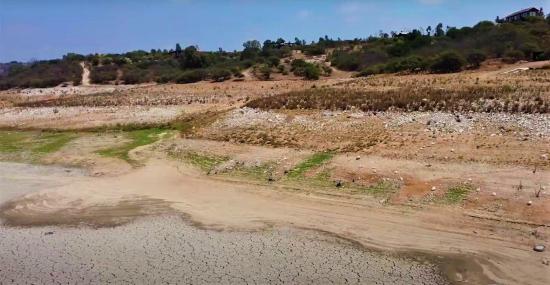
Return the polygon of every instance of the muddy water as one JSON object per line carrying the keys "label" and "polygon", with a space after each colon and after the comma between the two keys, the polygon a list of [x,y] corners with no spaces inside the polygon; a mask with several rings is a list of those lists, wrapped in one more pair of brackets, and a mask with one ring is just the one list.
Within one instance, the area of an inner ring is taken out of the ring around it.
{"label": "muddy water", "polygon": [[[222,231],[199,228],[187,222],[179,214],[165,212],[166,205],[159,202],[159,211],[150,216],[136,203],[129,205],[125,202],[105,209],[96,207],[88,211],[78,211],[79,215],[92,214],[97,221],[103,213],[110,213],[105,218],[111,222],[113,213],[121,213],[123,223],[117,223],[104,227],[91,227],[80,225],[73,220],[76,216],[60,214],[44,216],[50,219],[57,217],[59,221],[42,221],[46,226],[37,226],[13,227],[0,224],[0,281],[14,284],[33,283],[37,284],[66,283],[133,283],[150,284],[164,283],[219,284],[268,283],[272,284],[291,283],[329,284],[447,284],[436,265],[424,259],[404,257],[366,250],[351,242],[326,233],[284,227],[258,231]],[[71,169],[8,163],[0,163],[0,208],[29,193],[67,185],[76,180],[84,178],[84,173]],[[155,204],[146,199],[146,204]]]}
{"label": "muddy water", "polygon": [[178,216],[145,217],[124,226],[97,229],[48,227],[18,228],[0,227],[0,279],[8,282],[41,284],[62,283],[107,283],[158,284],[162,283],[215,284],[288,284],[446,284],[435,266],[425,261],[408,259],[367,251],[339,238],[313,231],[283,228],[253,232],[216,231],[200,229],[188,224]]}

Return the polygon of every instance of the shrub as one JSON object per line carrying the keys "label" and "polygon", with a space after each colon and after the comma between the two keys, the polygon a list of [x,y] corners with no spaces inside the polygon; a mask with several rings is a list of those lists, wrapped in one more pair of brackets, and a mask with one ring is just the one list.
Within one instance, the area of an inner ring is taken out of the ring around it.
{"label": "shrub", "polygon": [[465,64],[465,60],[460,54],[450,51],[452,52],[445,52],[439,55],[434,61],[430,68],[432,72],[439,73],[450,73],[457,72],[461,71]]}
{"label": "shrub", "polygon": [[320,76],[320,70],[317,66],[312,64],[309,64],[304,68],[303,73],[304,73],[303,75],[305,79],[310,80],[318,80]]}
{"label": "shrub", "polygon": [[261,64],[258,69],[260,77],[260,79],[265,80],[269,80],[271,76],[271,67],[267,66],[269,65]]}
{"label": "shrub", "polygon": [[232,75],[231,71],[227,69],[219,68],[215,68],[210,71],[210,76],[212,80],[216,82],[220,82],[231,79]]}
{"label": "shrub", "polygon": [[301,76],[309,80],[315,80],[319,79],[321,72],[320,68],[316,65],[311,63],[309,63],[301,59],[297,59],[292,61],[291,66],[291,71],[297,76]]}
{"label": "shrub", "polygon": [[198,82],[203,80],[206,79],[208,74],[202,69],[198,69],[194,70],[186,71],[177,78],[176,82],[182,84]]}
{"label": "shrub", "polygon": [[123,80],[125,84],[138,84],[147,82],[151,81],[148,75],[146,70],[139,69],[134,67],[130,67],[123,70],[122,80]]}
{"label": "shrub", "polygon": [[90,75],[91,82],[97,84],[104,84],[114,80],[116,80],[118,67],[115,65],[103,65],[105,66],[100,66],[92,67]]}
{"label": "shrub", "polygon": [[271,57],[267,58],[267,62],[269,63],[271,67],[275,67],[279,65],[280,61],[280,59],[278,57],[274,56],[269,56]]}
{"label": "shrub", "polygon": [[482,62],[486,60],[486,54],[483,52],[479,50],[474,50],[467,55],[467,60],[469,64],[473,67],[479,67]]}
{"label": "shrub", "polygon": [[504,61],[507,63],[514,63],[525,58],[525,54],[521,51],[519,50],[508,50],[504,55]]}
{"label": "shrub", "polygon": [[79,85],[81,81],[82,69],[76,60],[52,60],[50,61],[41,61],[30,64],[16,64],[11,66],[7,75],[0,78],[0,89],[8,89],[16,87],[25,88],[31,87],[36,88],[53,87],[65,82],[71,82],[75,85]]}
{"label": "shrub", "polygon": [[359,77],[366,77],[377,74],[382,73],[382,70],[380,65],[375,65],[366,68],[360,71],[356,76]]}
{"label": "shrub", "polygon": [[353,71],[357,70],[360,66],[360,57],[358,53],[335,52],[334,53],[331,57],[331,61],[332,65],[339,69],[349,71]]}
{"label": "shrub", "polygon": [[324,65],[321,66],[323,74],[323,75],[328,76],[330,76],[331,75],[333,71],[331,67]]}

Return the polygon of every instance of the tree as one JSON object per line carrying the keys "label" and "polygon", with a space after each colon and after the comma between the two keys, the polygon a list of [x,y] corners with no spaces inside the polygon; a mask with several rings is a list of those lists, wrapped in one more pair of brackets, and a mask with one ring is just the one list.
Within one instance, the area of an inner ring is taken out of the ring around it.
{"label": "tree", "polygon": [[243,46],[245,50],[248,49],[260,50],[261,49],[261,45],[259,41],[255,40],[251,40],[244,43],[243,42]]}
{"label": "tree", "polygon": [[175,56],[178,57],[181,55],[182,51],[182,49],[179,43],[177,43],[176,46],[175,52]]}
{"label": "tree", "polygon": [[259,70],[260,76],[262,80],[269,80],[271,75],[271,67],[270,67],[267,65],[261,65],[259,68]]}
{"label": "tree", "polygon": [[435,34],[433,34],[437,37],[441,37],[445,35],[445,31],[443,29],[443,25],[444,24],[440,23],[436,26]]}
{"label": "tree", "polygon": [[213,81],[217,82],[221,82],[226,80],[231,79],[232,74],[230,70],[221,68],[216,68],[212,70],[211,71],[210,76]]}
{"label": "tree", "polygon": [[309,65],[306,65],[303,71],[303,75],[305,79],[310,80],[318,80],[320,76],[320,70],[317,66],[312,64],[307,64]]}
{"label": "tree", "polygon": [[430,36],[431,36],[432,28],[433,27],[429,26],[428,27],[426,30],[427,35]]}
{"label": "tree", "polygon": [[475,50],[471,52],[470,52],[467,57],[467,60],[470,65],[477,68],[478,67],[479,67],[482,62],[486,59],[486,54],[483,52],[479,50]]}
{"label": "tree", "polygon": [[448,51],[450,52],[445,52],[441,54],[436,58],[431,67],[432,72],[439,73],[450,73],[457,72],[461,71],[463,66],[465,65],[465,61],[463,57],[459,54],[453,51]]}
{"label": "tree", "polygon": [[185,68],[199,68],[206,67],[207,63],[206,58],[201,55],[198,50],[196,46],[190,46],[185,48],[183,52],[183,59],[181,62],[182,67]]}

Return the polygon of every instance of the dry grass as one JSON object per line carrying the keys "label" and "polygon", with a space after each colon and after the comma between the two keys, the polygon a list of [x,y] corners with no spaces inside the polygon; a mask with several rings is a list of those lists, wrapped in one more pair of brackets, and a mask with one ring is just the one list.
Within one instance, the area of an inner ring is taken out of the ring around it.
{"label": "dry grass", "polygon": [[317,88],[291,92],[274,96],[255,99],[247,103],[247,107],[265,109],[305,109],[328,110],[351,110],[355,109],[363,111],[412,111],[487,112],[534,113],[545,113],[550,112],[550,101],[539,90],[527,91],[520,87],[514,87],[506,85],[500,86],[470,86],[458,89],[430,88],[423,87],[415,88],[399,88],[382,91],[368,90],[359,90],[348,88]]}

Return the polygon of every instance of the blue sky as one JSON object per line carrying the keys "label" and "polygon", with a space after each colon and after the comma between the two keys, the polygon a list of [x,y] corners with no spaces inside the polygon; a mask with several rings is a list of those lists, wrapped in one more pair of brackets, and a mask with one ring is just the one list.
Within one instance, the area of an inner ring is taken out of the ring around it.
{"label": "blue sky", "polygon": [[244,41],[251,39],[265,40],[280,37],[287,39],[302,38],[310,41],[326,34],[334,38],[365,38],[380,31],[397,31],[437,25],[438,21],[450,26],[472,25],[483,19],[493,20],[497,15],[503,16],[516,10],[532,6],[545,8],[546,13],[550,12],[550,0],[357,0],[353,1],[339,0],[125,0],[0,0],[0,62],[15,60],[46,59],[59,57],[68,52],[75,52],[84,54],[93,53],[121,52],[138,49],[171,48],[178,42],[183,46],[198,45],[201,50],[217,50],[220,46],[226,50],[241,49]]}

